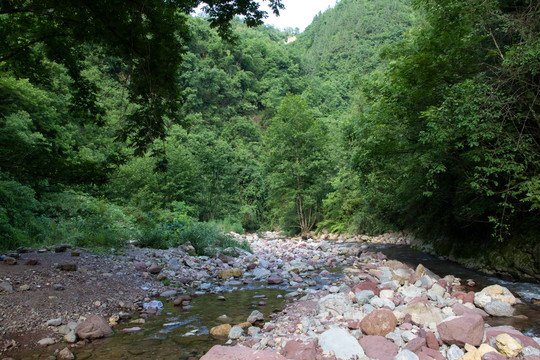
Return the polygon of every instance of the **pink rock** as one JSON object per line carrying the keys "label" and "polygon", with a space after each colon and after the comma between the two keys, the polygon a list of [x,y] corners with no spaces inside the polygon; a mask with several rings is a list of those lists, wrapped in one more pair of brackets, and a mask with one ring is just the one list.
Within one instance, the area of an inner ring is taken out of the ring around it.
{"label": "pink rock", "polygon": [[379,296],[380,292],[380,291],[376,284],[373,283],[369,281],[366,281],[356,285],[352,288],[353,293],[357,293],[364,290],[368,290],[373,291],[373,293],[377,296]]}
{"label": "pink rock", "polygon": [[283,280],[279,275],[273,274],[267,278],[267,283],[270,284],[279,284],[283,282]]}
{"label": "pink rock", "polygon": [[497,352],[492,351],[487,353],[482,356],[482,360],[507,360],[507,358],[503,355]]}
{"label": "pink rock", "polygon": [[393,312],[387,309],[379,309],[373,311],[363,318],[361,322],[361,327],[363,332],[368,335],[372,335],[385,336],[396,328],[397,324],[397,320]]}
{"label": "pink rock", "polygon": [[148,267],[148,272],[150,272],[152,274],[158,274],[162,269],[163,268],[154,263],[153,262],[149,268]]}
{"label": "pink rock", "polygon": [[447,291],[451,290],[450,289],[450,285],[448,281],[443,279],[440,279],[435,282],[442,287]]}
{"label": "pink rock", "polygon": [[440,360],[446,360],[445,358],[439,351],[435,350],[425,347],[423,347],[420,352],[417,353],[418,356],[420,360],[433,360],[431,359]]}
{"label": "pink rock", "polygon": [[187,295],[183,295],[174,300],[174,306],[182,306],[184,302],[188,302],[192,300],[191,296]]}
{"label": "pink rock", "polygon": [[474,303],[474,293],[475,292],[471,291],[467,293],[458,291],[453,293],[452,296],[453,297],[457,299],[462,300],[463,303]]}
{"label": "pink rock", "polygon": [[144,262],[135,262],[134,265],[135,269],[139,271],[145,271],[147,270],[147,266],[146,265]]}
{"label": "pink rock", "polygon": [[437,329],[441,339],[445,343],[450,345],[453,344],[462,347],[467,343],[478,347],[482,342],[484,334],[484,320],[480,315],[472,314],[467,314],[464,316],[442,322],[437,325]]}
{"label": "pink rock", "polygon": [[365,336],[358,341],[364,350],[365,353],[369,358],[383,360],[392,360],[399,350],[399,347],[391,341],[381,336]]}
{"label": "pink rock", "polygon": [[361,322],[357,320],[348,320],[347,323],[348,328],[351,329],[356,330],[361,328]]}
{"label": "pink rock", "polygon": [[426,346],[426,339],[421,337],[417,337],[408,342],[404,349],[408,350],[414,353],[418,353],[422,348]]}
{"label": "pink rock", "polygon": [[452,307],[452,311],[457,315],[460,316],[466,314],[476,314],[481,316],[485,318],[489,316],[484,310],[477,308],[471,309],[461,304],[457,303]]}
{"label": "pink rock", "polygon": [[317,354],[316,343],[315,339],[307,339],[307,340],[303,342],[299,340],[289,340],[281,352],[282,355],[288,359],[303,360],[310,360],[315,359]]}
{"label": "pink rock", "polygon": [[539,350],[540,350],[540,345],[534,341],[531,337],[526,336],[514,328],[510,326],[500,326],[496,327],[486,328],[486,343],[490,344],[490,342],[496,338],[499,334],[506,333],[513,337],[517,339],[522,343],[523,347],[531,346]]}
{"label": "pink rock", "polygon": [[286,360],[286,358],[280,355],[269,350],[255,350],[245,347],[237,345],[232,347],[228,346],[215,345],[199,360],[236,360],[240,359],[259,360]]}
{"label": "pink rock", "polygon": [[95,339],[104,337],[112,333],[112,331],[107,321],[103,317],[93,314],[89,314],[83,322],[77,325],[75,332],[80,339]]}
{"label": "pink rock", "polygon": [[413,325],[409,322],[406,322],[399,326],[400,329],[405,330],[411,330],[413,329]]}
{"label": "pink rock", "polygon": [[427,347],[431,349],[436,350],[438,351],[440,345],[438,340],[435,335],[432,331],[427,331],[426,334],[426,339]]}

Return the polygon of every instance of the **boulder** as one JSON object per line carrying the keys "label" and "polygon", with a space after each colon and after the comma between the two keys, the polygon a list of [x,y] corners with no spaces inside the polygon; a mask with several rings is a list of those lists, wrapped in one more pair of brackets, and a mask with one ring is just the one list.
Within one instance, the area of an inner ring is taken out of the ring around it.
{"label": "boulder", "polygon": [[484,307],[485,312],[493,316],[502,316],[509,317],[513,316],[514,312],[513,306],[506,302],[496,300],[491,302],[487,303]]}
{"label": "boulder", "polygon": [[86,317],[84,321],[77,325],[75,332],[78,338],[83,339],[95,339],[104,337],[112,333],[111,327],[109,325],[106,319],[97,315],[91,314]]}
{"label": "boulder", "polygon": [[396,328],[397,324],[397,319],[393,312],[389,310],[385,309],[379,309],[373,311],[363,318],[361,322],[361,328],[364,333],[368,335],[372,335],[385,336]]}
{"label": "boulder", "polygon": [[359,341],[360,344],[365,353],[369,358],[383,360],[392,360],[398,353],[399,347],[391,341],[381,336],[363,336]]}
{"label": "boulder", "polygon": [[288,340],[281,352],[282,355],[288,359],[301,360],[311,360],[316,358],[317,354],[316,343],[316,339],[310,338],[303,341],[299,340]]}
{"label": "boulder", "polygon": [[240,359],[259,360],[287,360],[282,356],[269,350],[256,350],[241,346],[238,345],[234,346],[227,346],[215,345],[199,360],[236,360]]}
{"label": "boulder", "polygon": [[321,298],[317,304],[317,313],[321,314],[328,312],[335,316],[342,316],[352,307],[352,302],[346,294],[342,293],[338,293],[336,294],[330,294]]}
{"label": "boulder", "polygon": [[318,339],[319,345],[325,353],[332,351],[337,359],[344,360],[348,360],[364,356],[364,351],[356,339],[347,330],[340,328],[334,328],[326,331],[319,335]]}
{"label": "boulder", "polygon": [[249,316],[246,321],[252,324],[258,321],[264,321],[264,314],[261,312],[257,310],[254,310]]}
{"label": "boulder", "polygon": [[512,305],[516,304],[516,299],[512,293],[506,288],[502,286],[498,285],[494,285],[484,288],[480,293],[485,293],[489,295],[493,301],[502,301]]}
{"label": "boulder", "polygon": [[468,315],[448,319],[438,324],[437,327],[441,340],[448,345],[454,344],[459,346],[463,346],[467,343],[478,347],[482,342],[484,334],[484,320],[480,315],[472,314],[466,314]]}
{"label": "boulder", "polygon": [[498,335],[495,340],[495,345],[499,352],[509,358],[515,357],[522,352],[522,346],[518,341],[508,334],[504,333]]}
{"label": "boulder", "polygon": [[486,338],[486,342],[494,346],[496,337],[500,334],[504,333],[508,334],[519,341],[522,345],[522,346],[526,347],[530,346],[539,350],[540,350],[540,344],[538,343],[532,338],[523,334],[514,328],[510,326],[500,326],[494,327],[487,328],[485,332]]}

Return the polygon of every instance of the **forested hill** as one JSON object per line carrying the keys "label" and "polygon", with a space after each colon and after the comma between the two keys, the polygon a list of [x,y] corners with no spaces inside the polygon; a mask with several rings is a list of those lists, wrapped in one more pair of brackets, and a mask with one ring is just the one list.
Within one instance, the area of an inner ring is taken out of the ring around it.
{"label": "forested hill", "polygon": [[[118,247],[132,238],[147,246],[168,247],[192,239],[200,253],[212,254],[213,237],[219,238],[219,228],[239,232],[273,228],[296,234],[325,229],[335,232],[378,232],[401,229],[435,242],[438,251],[477,256],[482,249],[525,248],[523,257],[485,253],[489,266],[517,267],[530,275],[540,263],[539,220],[540,199],[539,42],[539,3],[531,0],[455,0],[447,1],[341,0],[334,8],[318,15],[302,35],[257,25],[262,15],[242,1],[227,9],[214,4],[208,19],[188,16],[190,8],[157,1],[141,9],[128,2],[115,4],[122,9],[107,14],[90,7],[82,15],[73,4],[47,0],[50,6],[25,11],[17,1],[0,4],[0,247],[4,249],[64,242],[85,246]],[[49,8],[63,15],[51,22]],[[231,18],[236,14],[247,16],[243,21]],[[281,1],[271,0],[277,10]],[[285,43],[294,34],[298,40]],[[134,26],[133,18],[145,26]]]}

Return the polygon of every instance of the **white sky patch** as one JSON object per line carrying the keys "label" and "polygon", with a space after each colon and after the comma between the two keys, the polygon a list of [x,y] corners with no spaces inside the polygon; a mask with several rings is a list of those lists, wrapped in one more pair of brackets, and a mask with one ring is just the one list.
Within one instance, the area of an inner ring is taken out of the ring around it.
{"label": "white sky patch", "polygon": [[269,16],[265,19],[265,23],[283,30],[289,27],[294,29],[299,28],[300,32],[303,32],[306,27],[313,21],[313,19],[317,14],[335,6],[338,0],[281,0],[285,7],[286,8],[280,11],[280,16],[276,17],[268,7],[266,2],[262,3],[262,9],[268,12]]}

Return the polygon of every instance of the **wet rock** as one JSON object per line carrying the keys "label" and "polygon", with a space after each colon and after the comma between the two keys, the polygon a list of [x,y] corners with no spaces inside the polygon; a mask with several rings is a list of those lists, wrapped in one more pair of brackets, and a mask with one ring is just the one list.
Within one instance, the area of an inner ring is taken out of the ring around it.
{"label": "wet rock", "polygon": [[398,353],[399,347],[389,340],[381,336],[363,336],[359,341],[360,344],[365,353],[369,358],[383,360],[392,360]]}
{"label": "wet rock", "polygon": [[236,360],[240,359],[259,360],[285,360],[287,359],[280,355],[269,350],[256,350],[238,345],[234,346],[226,346],[216,345],[209,350],[200,360]]}
{"label": "wet rock", "polygon": [[297,340],[288,340],[281,352],[281,354],[288,359],[301,360],[312,360],[316,358],[317,354],[316,344],[316,340],[312,338],[303,341]]}
{"label": "wet rock", "polygon": [[270,284],[279,284],[283,282],[283,278],[278,275],[274,274],[267,278],[267,283]]}
{"label": "wet rock", "polygon": [[74,360],[75,358],[74,354],[69,350],[70,349],[66,347],[63,349],[58,353],[57,360]]}
{"label": "wet rock", "polygon": [[82,339],[95,339],[104,337],[112,333],[112,331],[106,320],[102,317],[97,315],[91,314],[82,322],[75,328],[75,332],[78,337]]}
{"label": "wet rock", "polygon": [[372,335],[385,336],[396,328],[397,324],[397,319],[393,312],[389,310],[385,309],[379,309],[373,311],[363,318],[361,324],[361,328],[364,333],[368,335]]}
{"label": "wet rock", "polygon": [[212,328],[210,329],[210,333],[212,336],[221,337],[228,337],[229,333],[231,329],[232,328],[230,324],[224,324]]}
{"label": "wet rock", "polygon": [[218,273],[218,277],[224,280],[234,277],[239,278],[237,277],[241,277],[243,273],[242,269],[238,268],[234,268],[232,269],[220,270]]}
{"label": "wet rock", "polygon": [[496,337],[495,342],[496,347],[499,352],[509,358],[514,357],[521,353],[522,347],[520,343],[515,339],[511,336],[507,334],[501,334]]}
{"label": "wet rock", "polygon": [[513,308],[509,303],[501,301],[491,301],[484,306],[484,310],[490,315],[495,316],[504,316],[508,317],[513,316],[514,312]]}
{"label": "wet rock", "polygon": [[339,328],[333,328],[322,333],[318,338],[319,345],[323,351],[328,352],[332,351],[335,355],[337,359],[348,360],[357,357],[363,357],[365,354],[361,346],[356,339],[346,330]]}
{"label": "wet rock", "polygon": [[261,312],[257,310],[254,310],[249,316],[246,321],[252,324],[256,323],[258,321],[264,321],[264,314]]}
{"label": "wet rock", "polygon": [[439,323],[437,327],[441,340],[448,345],[455,344],[459,346],[463,346],[467,343],[478,347],[482,342],[484,334],[484,320],[480,315],[468,314],[467,315],[455,318],[451,318]]}
{"label": "wet rock", "polygon": [[174,300],[173,304],[175,305],[173,306],[182,306],[184,302],[188,302],[192,300],[191,296],[187,295],[182,295]]}

